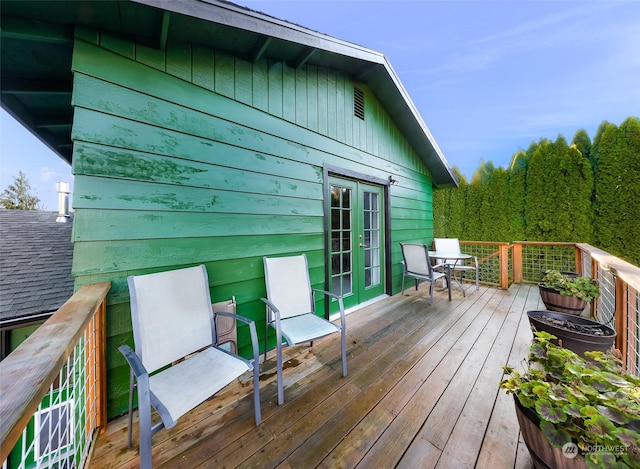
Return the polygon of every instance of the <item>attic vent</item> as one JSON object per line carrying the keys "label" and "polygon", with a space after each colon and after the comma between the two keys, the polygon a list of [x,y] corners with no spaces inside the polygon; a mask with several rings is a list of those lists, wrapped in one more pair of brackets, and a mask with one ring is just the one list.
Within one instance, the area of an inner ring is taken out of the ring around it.
{"label": "attic vent", "polygon": [[364,95],[363,91],[356,87],[354,87],[354,115],[359,118],[363,120],[365,119],[364,99]]}

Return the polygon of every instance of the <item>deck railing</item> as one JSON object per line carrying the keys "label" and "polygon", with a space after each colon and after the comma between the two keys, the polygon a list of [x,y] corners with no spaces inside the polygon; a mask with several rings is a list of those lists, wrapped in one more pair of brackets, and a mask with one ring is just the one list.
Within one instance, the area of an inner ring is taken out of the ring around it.
{"label": "deck railing", "polygon": [[640,375],[640,268],[597,248],[586,244],[577,244],[576,248],[581,252],[582,273],[596,279],[600,286],[601,295],[594,304],[594,316],[600,322],[608,324],[617,331],[616,346],[621,352],[626,369],[633,374]]}
{"label": "deck railing", "polygon": [[504,242],[490,242],[464,241],[460,240],[461,250],[466,253],[477,257],[478,261],[479,276],[484,284],[503,288],[507,288],[513,278],[512,244]]}
{"label": "deck railing", "polygon": [[596,279],[600,287],[601,295],[591,306],[592,316],[598,321],[615,329],[617,333],[616,348],[621,352],[624,365],[629,372],[640,375],[640,268],[608,253],[587,244],[554,242],[529,242],[495,243],[468,241],[461,241],[463,252],[478,256],[481,283],[507,288],[512,283],[536,283],[541,280],[542,272],[550,269],[576,272]]}
{"label": "deck railing", "polygon": [[110,282],[83,286],[50,318],[0,363],[0,459],[6,468],[39,467],[84,467],[91,452],[97,431],[106,428],[105,299],[110,287]]}

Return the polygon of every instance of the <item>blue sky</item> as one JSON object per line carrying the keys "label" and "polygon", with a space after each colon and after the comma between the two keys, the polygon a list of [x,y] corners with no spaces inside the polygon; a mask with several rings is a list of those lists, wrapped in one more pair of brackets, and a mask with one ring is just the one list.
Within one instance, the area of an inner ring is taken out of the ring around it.
{"label": "blue sky", "polygon": [[[560,133],[569,141],[579,129],[585,129],[592,139],[603,120],[619,125],[627,116],[640,116],[640,2],[596,1],[468,1],[299,1],[239,1],[237,4],[385,53],[451,166],[457,166],[469,180],[482,159],[507,168],[513,154],[541,138],[556,139]],[[20,170],[24,171],[48,210],[57,210],[56,181],[72,182],[71,170],[67,164],[32,137],[2,111],[0,115],[0,191],[7,187]]]}

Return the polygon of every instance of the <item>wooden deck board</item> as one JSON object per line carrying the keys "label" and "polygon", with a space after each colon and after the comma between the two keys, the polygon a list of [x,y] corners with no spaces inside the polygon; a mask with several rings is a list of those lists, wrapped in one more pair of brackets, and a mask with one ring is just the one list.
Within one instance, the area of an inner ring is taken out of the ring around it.
{"label": "wooden deck board", "polygon": [[[512,399],[497,388],[504,364],[521,367],[532,337],[525,311],[538,308],[539,296],[536,286],[514,285],[508,290],[481,287],[479,291],[468,290],[466,299],[456,290],[450,303],[445,291],[436,291],[433,304],[429,305],[428,288],[423,284],[418,291],[407,289],[404,295],[390,297],[347,316],[348,377],[341,377],[339,337],[335,335],[315,342],[313,347],[303,346],[285,349],[285,404],[277,406],[273,352],[261,367],[261,396],[263,423],[258,427],[254,425],[250,377],[245,377],[182,418],[174,429],[161,431],[152,438],[154,467],[227,467],[292,469],[317,467],[334,468],[449,467],[533,468],[531,460],[519,434]],[[134,419],[134,449],[126,448],[126,416],[110,422],[106,432],[99,439],[91,467],[110,468],[129,468],[138,466],[136,415]]]}

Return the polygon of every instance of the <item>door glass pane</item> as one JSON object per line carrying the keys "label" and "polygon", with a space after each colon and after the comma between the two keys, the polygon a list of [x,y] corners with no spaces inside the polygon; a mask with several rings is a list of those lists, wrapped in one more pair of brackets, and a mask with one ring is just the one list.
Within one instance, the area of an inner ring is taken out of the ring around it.
{"label": "door glass pane", "polygon": [[331,229],[336,230],[340,229],[340,217],[341,213],[339,209],[332,209],[331,212]]}
{"label": "door glass pane", "polygon": [[332,288],[334,293],[344,296],[353,291],[352,280],[352,257],[353,249],[351,232],[353,224],[352,199],[352,189],[348,187],[344,187],[337,185],[331,185],[331,254],[332,264],[331,273],[332,277],[331,282]]}
{"label": "door glass pane", "polygon": [[351,251],[352,247],[351,240],[351,232],[349,231],[343,231],[342,234],[342,245],[341,249],[345,251]]}
{"label": "door glass pane", "polygon": [[342,204],[341,206],[346,209],[352,208],[351,207],[351,189],[349,188],[341,188],[342,197],[341,202],[342,200]]}
{"label": "door glass pane", "polygon": [[339,274],[341,269],[340,256],[339,254],[334,254],[331,256],[332,260],[332,272],[331,270],[332,275],[334,275]]}
{"label": "door glass pane", "polygon": [[364,196],[364,243],[364,277],[365,288],[377,285],[381,283],[380,248],[380,224],[379,197],[377,193],[369,192],[364,191]]}

